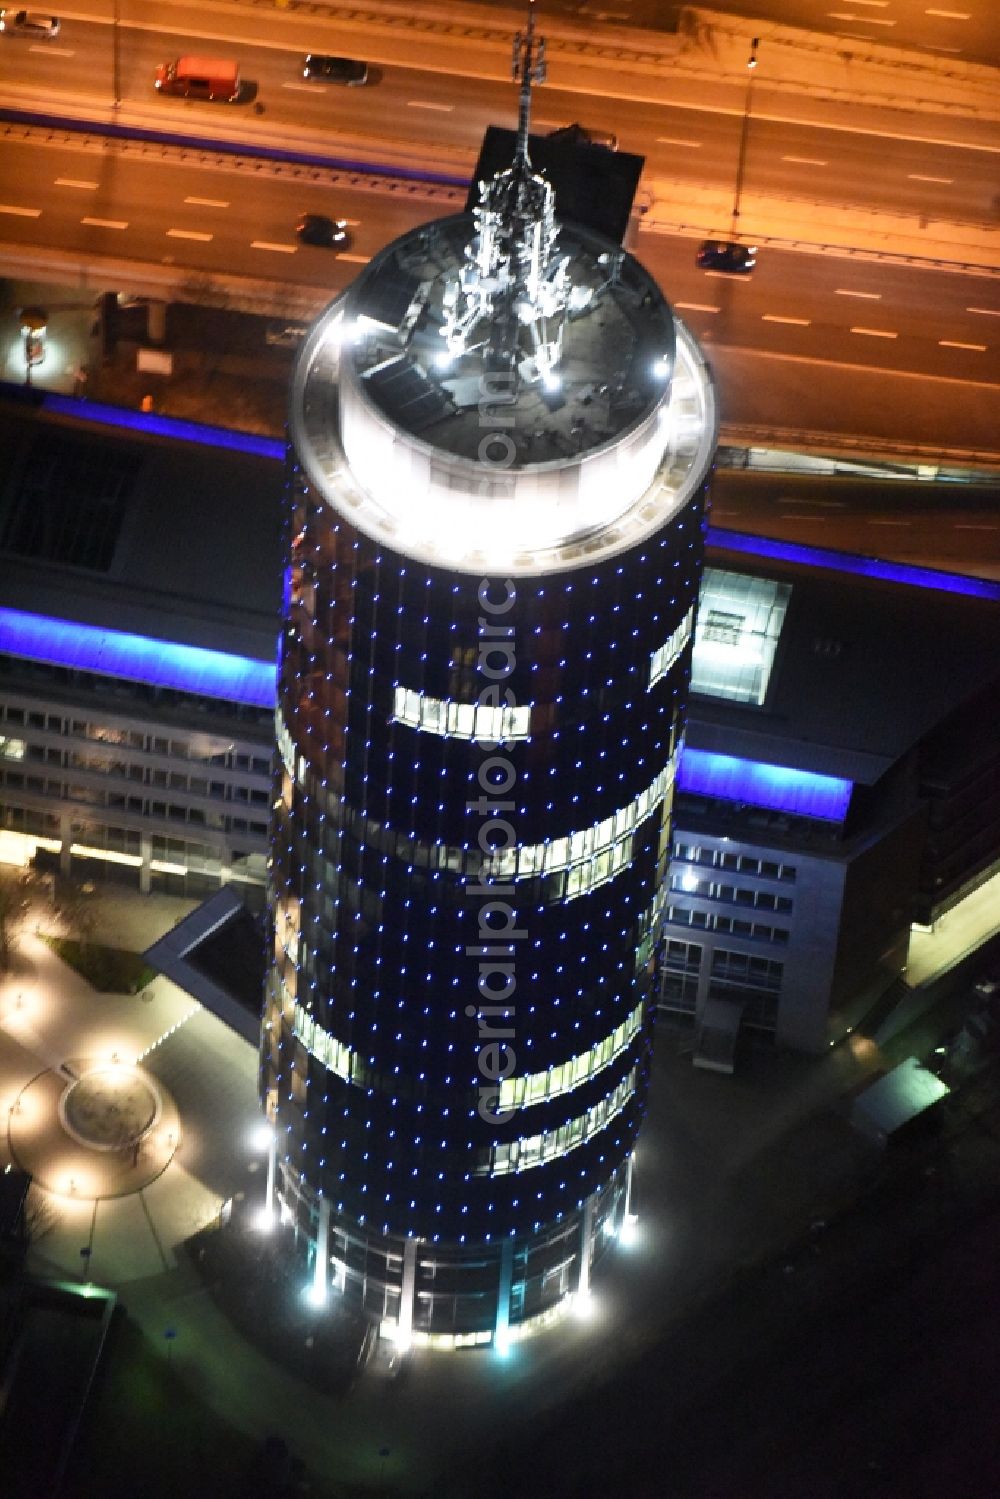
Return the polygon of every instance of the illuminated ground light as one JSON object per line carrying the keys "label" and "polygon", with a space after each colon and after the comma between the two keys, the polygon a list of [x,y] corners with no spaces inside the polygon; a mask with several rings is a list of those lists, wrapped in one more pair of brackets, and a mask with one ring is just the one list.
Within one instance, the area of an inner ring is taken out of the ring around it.
{"label": "illuminated ground light", "polygon": [[303,1299],[316,1310],[321,1310],[325,1308],[328,1302],[328,1293],[325,1287],[313,1281],[307,1284],[303,1289]]}
{"label": "illuminated ground light", "polygon": [[253,1128],[251,1140],[252,1149],[263,1152],[269,1149],[274,1138],[273,1128],[265,1122],[260,1122]]}
{"label": "illuminated ground light", "polygon": [[594,1317],[596,1308],[593,1295],[589,1288],[580,1290],[573,1294],[571,1301],[571,1309],[574,1317],[581,1321],[589,1321]]}
{"label": "illuminated ground light", "polygon": [[273,1229],[275,1225],[275,1217],[272,1207],[265,1205],[260,1208],[255,1217],[254,1222],[258,1230],[264,1233],[270,1233]]}
{"label": "illuminated ground light", "polygon": [[625,1216],[618,1233],[618,1241],[621,1246],[627,1248],[633,1247],[639,1240],[638,1220],[636,1215],[630,1213]]}

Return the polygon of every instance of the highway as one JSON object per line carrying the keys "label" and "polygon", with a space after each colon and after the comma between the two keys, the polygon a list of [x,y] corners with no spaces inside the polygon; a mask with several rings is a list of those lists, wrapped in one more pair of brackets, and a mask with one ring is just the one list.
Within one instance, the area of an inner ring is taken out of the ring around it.
{"label": "highway", "polygon": [[[548,84],[536,95],[535,122],[540,131],[573,121],[617,131],[622,147],[645,153],[644,195],[651,208],[631,243],[710,352],[729,427],[847,443],[854,440],[985,458],[1000,451],[995,412],[1000,370],[1000,280],[995,273],[898,263],[875,254],[821,253],[766,243],[752,279],[700,273],[693,264],[694,238],[727,226],[704,216],[728,202],[738,145],[739,100],[705,85],[703,107],[656,104],[640,99],[583,96]],[[382,245],[411,226],[462,207],[462,188],[401,188],[356,170],[300,166],[50,129],[7,126],[0,163],[0,250],[14,275],[79,264],[90,283],[146,289],[141,268],[171,270],[177,284],[245,282],[265,310],[298,317],[343,287]],[[156,30],[145,20],[119,27],[122,117],[185,134],[276,142],[315,151],[326,159],[434,167],[460,182],[468,176],[485,125],[512,120],[510,82],[415,68],[375,66],[368,88],[338,89],[301,78],[303,23],[289,29],[232,6],[202,11],[196,35]],[[847,243],[897,249],[893,236],[872,231],[882,214],[913,214],[985,236],[995,213],[997,134],[973,119],[907,116],[863,108],[813,108],[814,101],[788,97],[783,118],[752,117],[747,158],[747,225],[755,194],[783,201],[801,241],[823,241],[825,213],[843,212],[858,236]],[[8,103],[109,117],[111,27],[68,14],[56,44],[0,38],[0,93]],[[206,51],[238,54],[247,84],[243,104],[223,106],[160,98],[151,87],[156,63],[189,48]],[[293,225],[304,210],[348,218],[352,239],[344,255],[296,244]],[[657,214],[658,193],[669,187],[672,203],[697,202],[681,235],[675,213]],[[237,28],[275,36],[268,46],[214,40]],[[170,16],[194,24],[188,0],[171,0]],[[959,243],[950,259],[972,259]],[[697,195],[713,187],[712,209]]]}
{"label": "highway", "polygon": [[[799,27],[843,37],[849,42],[890,43],[943,56],[996,64],[1000,54],[997,14],[992,0],[943,0],[936,6],[902,0],[848,0],[817,7],[815,0],[719,0],[699,5],[700,11],[719,14],[720,25],[727,14],[761,21],[763,27],[776,24]],[[544,13],[582,20],[601,20],[610,25],[675,31],[687,6],[674,0],[543,0]],[[510,13],[513,0],[470,0],[474,4]]]}
{"label": "highway", "polygon": [[[206,49],[205,27],[193,34],[120,27],[120,72],[122,105],[143,110],[145,119],[166,130],[198,130],[202,125],[247,139],[286,127],[327,136],[361,139],[391,162],[422,152],[425,159],[441,158],[462,173],[471,170],[485,125],[511,119],[512,98],[509,82],[379,66],[367,88],[346,89],[302,79],[302,46],[213,40],[213,48],[239,57],[245,82],[243,103],[232,107],[157,97],[152,86],[157,64],[180,53]],[[954,145],[921,138],[946,132],[938,120],[888,120],[862,112],[833,114],[834,126],[794,118],[800,106],[788,99],[773,119],[763,99],[752,121],[746,166],[746,186],[755,193],[799,198],[804,205],[835,203],[984,225],[994,221],[999,145],[988,151],[976,122],[950,122]],[[646,155],[646,177],[731,188],[737,160],[741,110],[738,98],[698,108],[562,91],[554,83],[539,91],[534,110],[540,132],[576,121],[617,134],[621,148]],[[61,105],[69,113],[76,98],[106,104],[111,90],[111,27],[66,19],[56,44],[0,39],[4,97],[29,107]]]}
{"label": "highway", "polygon": [[[704,344],[716,367],[728,422],[745,426],[909,441],[913,445],[987,454],[997,452],[996,386],[1000,379],[1000,287],[996,279],[855,258],[766,249],[752,278],[745,280],[699,271],[693,261],[694,239],[642,231],[635,248]],[[347,283],[378,248],[413,225],[461,207],[461,191],[408,196],[373,190],[370,179],[353,174],[289,168],[151,146],[121,149],[95,136],[58,144],[50,132],[6,143],[0,175],[0,229],[9,263],[39,247],[81,255],[89,265],[120,268],[112,284],[129,284],[121,265],[156,264],[189,269],[191,278],[238,276],[273,283],[272,310],[298,308],[280,289],[308,289],[316,307]],[[293,225],[304,210],[348,218],[353,239],[345,255],[297,244]]]}
{"label": "highway", "polygon": [[[136,259],[172,260],[207,272],[280,276],[313,286],[341,285],[342,276],[328,252],[296,245],[293,226],[301,211],[328,212],[352,221],[352,257],[368,258],[385,242],[415,224],[461,207],[462,189],[401,200],[399,191],[381,191],[359,174],[282,166],[152,145],[118,146],[101,138],[35,130],[7,138],[0,168],[0,224],[4,241]],[[710,344],[739,343],[752,327],[754,342],[767,349],[987,382],[1000,378],[1000,279],[871,260],[767,249],[752,277],[745,280],[696,270],[691,239],[641,231],[636,249],[702,338]]]}
{"label": "highway", "polygon": [[997,487],[841,477],[832,483],[829,478],[742,472],[719,468],[713,480],[710,520],[714,526],[761,536],[996,579],[1000,579],[1000,516]]}

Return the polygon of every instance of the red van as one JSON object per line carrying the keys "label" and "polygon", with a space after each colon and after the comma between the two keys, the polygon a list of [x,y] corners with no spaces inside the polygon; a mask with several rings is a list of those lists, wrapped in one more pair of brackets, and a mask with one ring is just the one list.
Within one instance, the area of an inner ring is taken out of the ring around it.
{"label": "red van", "polygon": [[240,93],[240,78],[238,63],[231,60],[188,55],[160,65],[156,71],[155,88],[163,93],[187,98],[236,102]]}

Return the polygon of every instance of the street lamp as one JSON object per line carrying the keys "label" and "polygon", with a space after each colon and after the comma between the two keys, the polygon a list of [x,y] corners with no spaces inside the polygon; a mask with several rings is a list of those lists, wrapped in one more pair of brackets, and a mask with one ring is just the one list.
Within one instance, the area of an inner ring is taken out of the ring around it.
{"label": "street lamp", "polygon": [[29,387],[32,383],[32,369],[44,361],[45,353],[45,338],[47,330],[48,314],[42,307],[27,307],[20,310],[19,317],[21,334],[24,340],[25,368],[25,382]]}
{"label": "street lamp", "polygon": [[760,38],[753,38],[751,45],[751,49],[747,64],[748,77],[744,109],[742,121],[732,217],[731,238],[736,238],[740,210],[751,109],[753,80],[757,62],[757,51]]}

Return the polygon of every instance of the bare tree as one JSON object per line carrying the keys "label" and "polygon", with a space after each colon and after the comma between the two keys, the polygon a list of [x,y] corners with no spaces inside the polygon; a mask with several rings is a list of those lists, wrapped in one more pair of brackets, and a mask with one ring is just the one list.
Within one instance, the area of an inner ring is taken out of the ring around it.
{"label": "bare tree", "polygon": [[0,973],[9,970],[17,950],[17,930],[27,912],[37,885],[37,878],[31,870],[15,869],[0,869]]}
{"label": "bare tree", "polygon": [[79,942],[81,949],[86,950],[93,938],[97,920],[97,914],[90,893],[74,880],[61,879],[56,890],[55,903],[57,913],[63,922],[69,935]]}

